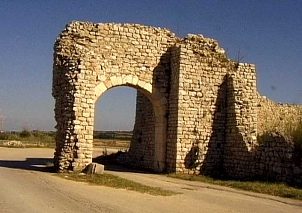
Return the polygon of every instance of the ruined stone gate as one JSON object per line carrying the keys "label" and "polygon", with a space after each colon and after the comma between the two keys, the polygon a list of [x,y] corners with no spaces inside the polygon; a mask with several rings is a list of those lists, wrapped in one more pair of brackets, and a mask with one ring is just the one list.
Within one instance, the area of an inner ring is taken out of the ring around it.
{"label": "ruined stone gate", "polygon": [[68,25],[58,38],[54,47],[53,88],[53,95],[56,101],[55,106],[55,118],[57,122],[56,150],[54,160],[55,166],[58,171],[81,171],[92,161],[94,118],[95,103],[108,89],[119,86],[128,86],[137,89],[137,102],[135,124],[130,149],[125,160],[130,164],[159,171],[195,173],[214,173],[227,171],[231,175],[240,175],[246,170],[250,160],[247,155],[257,142],[257,106],[258,94],[256,88],[256,79],[255,66],[251,64],[239,63],[229,60],[224,51],[215,40],[198,35],[190,35],[182,39],[177,37],[169,30],[135,24],[98,24],[79,22],[73,22]]}

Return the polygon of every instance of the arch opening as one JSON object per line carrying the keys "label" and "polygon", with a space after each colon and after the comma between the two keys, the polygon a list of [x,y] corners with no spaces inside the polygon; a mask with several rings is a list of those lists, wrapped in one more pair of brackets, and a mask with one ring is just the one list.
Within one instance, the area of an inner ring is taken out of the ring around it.
{"label": "arch opening", "polygon": [[94,161],[99,162],[105,164],[108,159],[116,156],[122,153],[127,153],[129,149],[131,139],[134,125],[136,96],[136,90],[128,87],[115,87],[108,90],[102,94],[102,97],[99,97],[95,104],[95,113],[93,139],[93,153]]}
{"label": "arch opening", "polygon": [[[166,164],[166,143],[165,138],[166,127],[163,122],[164,113],[161,112],[160,107],[159,100],[155,99],[150,92],[136,85],[124,84],[120,85],[115,85],[105,90],[99,95],[96,87],[96,93],[94,127],[94,133],[93,154],[96,162],[100,162],[105,164],[112,159],[120,164],[137,168],[151,170],[161,172],[165,170]],[[120,107],[115,106],[115,111],[113,105],[109,106],[102,105],[103,101],[110,101],[110,95],[112,102]],[[103,106],[107,113],[100,108]]]}

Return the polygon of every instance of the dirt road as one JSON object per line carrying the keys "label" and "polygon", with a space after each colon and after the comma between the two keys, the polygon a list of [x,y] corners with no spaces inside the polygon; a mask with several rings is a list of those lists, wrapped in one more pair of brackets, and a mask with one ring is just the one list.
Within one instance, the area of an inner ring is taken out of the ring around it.
{"label": "dirt road", "polygon": [[110,172],[117,175],[153,186],[159,186],[163,188],[181,192],[182,194],[167,197],[157,196],[153,196],[125,190],[99,186],[94,186],[83,183],[75,182],[60,178],[55,175],[44,171],[43,166],[51,161],[53,150],[49,149],[24,149],[0,148],[0,213],[17,212],[29,213],[34,212],[67,212],[87,212],[194,212],[292,212],[302,212],[302,202],[240,191],[201,183],[189,182],[165,177],[160,175],[123,172]]}

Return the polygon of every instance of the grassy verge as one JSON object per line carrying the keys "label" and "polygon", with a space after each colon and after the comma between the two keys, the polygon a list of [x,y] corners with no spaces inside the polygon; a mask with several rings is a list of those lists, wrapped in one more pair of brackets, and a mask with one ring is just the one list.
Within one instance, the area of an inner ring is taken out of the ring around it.
{"label": "grassy verge", "polygon": [[116,188],[125,189],[142,193],[145,193],[153,195],[165,196],[169,196],[174,195],[179,193],[168,190],[165,190],[158,187],[153,187],[145,185],[126,179],[114,175],[108,174],[96,175],[98,174],[90,175],[81,175],[76,173],[66,174],[59,174],[59,176],[68,179],[75,181],[86,182],[92,184],[106,186]]}
{"label": "grassy verge", "polygon": [[198,181],[213,184],[230,187],[232,188],[255,192],[265,194],[282,197],[295,199],[302,200],[302,189],[289,186],[285,184],[281,183],[274,183],[255,181],[244,181],[228,180],[224,180],[214,179],[209,177],[203,176],[195,176],[179,174],[170,174],[167,176],[171,177],[185,180],[194,181]]}

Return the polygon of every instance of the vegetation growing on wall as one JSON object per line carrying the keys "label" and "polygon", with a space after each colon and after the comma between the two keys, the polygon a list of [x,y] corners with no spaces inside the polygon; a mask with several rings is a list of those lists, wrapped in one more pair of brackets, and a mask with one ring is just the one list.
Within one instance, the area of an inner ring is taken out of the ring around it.
{"label": "vegetation growing on wall", "polygon": [[300,121],[297,126],[297,127],[292,130],[290,134],[291,134],[292,137],[296,147],[302,150],[302,120],[300,120]]}
{"label": "vegetation growing on wall", "polygon": [[294,145],[294,160],[297,165],[299,165],[301,161],[302,157],[302,119],[301,119],[297,126],[297,127],[292,130],[291,135],[293,139]]}

